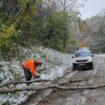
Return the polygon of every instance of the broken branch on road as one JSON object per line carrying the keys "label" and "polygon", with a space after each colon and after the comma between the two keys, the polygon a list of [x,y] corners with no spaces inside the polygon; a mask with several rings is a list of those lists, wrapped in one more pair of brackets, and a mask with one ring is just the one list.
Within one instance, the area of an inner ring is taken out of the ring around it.
{"label": "broken branch on road", "polygon": [[19,84],[20,82],[20,84],[24,83],[28,83],[39,82],[45,82],[50,81],[52,80],[40,79],[36,79],[32,81],[8,81],[1,84],[0,83],[0,87],[2,87],[12,84]]}
{"label": "broken branch on road", "polygon": [[51,84],[53,85],[45,86],[34,87],[28,86],[30,87],[26,86],[28,87],[18,88],[14,88],[10,89],[6,88],[0,88],[0,93],[9,93],[13,92],[26,91],[35,91],[47,89],[54,89],[54,88],[62,90],[77,90],[81,89],[79,90],[84,89],[94,89],[101,88],[105,87],[105,83],[104,85],[101,85],[97,86],[99,85],[93,86],[72,86],[68,87],[64,86],[61,86],[57,84]]}

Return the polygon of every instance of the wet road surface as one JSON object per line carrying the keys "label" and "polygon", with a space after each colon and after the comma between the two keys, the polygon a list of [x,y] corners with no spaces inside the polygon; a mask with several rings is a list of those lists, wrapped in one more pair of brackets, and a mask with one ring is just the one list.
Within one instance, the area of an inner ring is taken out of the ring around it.
{"label": "wet road surface", "polygon": [[[41,101],[39,103],[35,103],[35,96],[33,101],[32,99],[27,105],[105,105],[105,88],[99,88],[97,89],[93,89],[91,90],[87,89],[81,90],[83,89],[79,90],[65,90],[67,91],[61,90],[57,90],[51,91],[51,94],[49,95]],[[94,59],[94,69],[92,70],[88,70],[74,71],[66,73],[66,75],[62,78],[61,78],[56,81],[59,84],[64,84],[66,86],[74,85],[79,86],[85,85],[86,86],[92,86],[105,84],[105,58],[99,56],[95,56]],[[74,81],[75,82],[70,82],[70,81]]]}

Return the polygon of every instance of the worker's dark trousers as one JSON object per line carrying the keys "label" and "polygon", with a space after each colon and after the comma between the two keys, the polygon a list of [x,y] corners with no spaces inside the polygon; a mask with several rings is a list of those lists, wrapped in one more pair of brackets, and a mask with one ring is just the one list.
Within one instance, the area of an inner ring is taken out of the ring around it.
{"label": "worker's dark trousers", "polygon": [[[26,80],[29,81],[31,80],[32,76],[31,71],[30,73],[30,69],[29,71],[28,69],[23,67],[24,72]],[[28,86],[30,83],[27,83]]]}

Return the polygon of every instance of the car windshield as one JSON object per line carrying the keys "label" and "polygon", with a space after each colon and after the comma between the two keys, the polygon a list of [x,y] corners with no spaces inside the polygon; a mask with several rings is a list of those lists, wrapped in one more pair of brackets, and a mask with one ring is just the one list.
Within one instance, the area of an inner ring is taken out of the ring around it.
{"label": "car windshield", "polygon": [[75,57],[86,57],[91,56],[91,52],[89,51],[79,51],[75,53]]}

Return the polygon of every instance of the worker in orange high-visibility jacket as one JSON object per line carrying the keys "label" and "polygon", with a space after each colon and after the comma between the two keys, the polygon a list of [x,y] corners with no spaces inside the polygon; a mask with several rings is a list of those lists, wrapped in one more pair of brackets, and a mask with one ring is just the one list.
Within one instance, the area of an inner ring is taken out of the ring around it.
{"label": "worker in orange high-visibility jacket", "polygon": [[39,59],[37,60],[31,59],[27,60],[26,61],[22,63],[22,66],[24,71],[25,77],[27,81],[30,81],[32,77],[37,77],[38,76],[37,73],[37,67],[41,65],[41,60]]}

